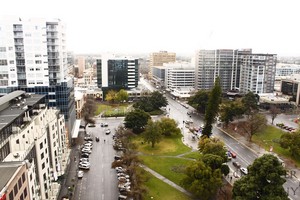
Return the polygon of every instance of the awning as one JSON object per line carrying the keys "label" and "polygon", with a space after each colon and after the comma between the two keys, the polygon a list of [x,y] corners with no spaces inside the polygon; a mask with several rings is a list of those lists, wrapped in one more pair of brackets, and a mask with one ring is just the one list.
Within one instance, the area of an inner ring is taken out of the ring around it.
{"label": "awning", "polygon": [[76,120],[74,126],[72,135],[72,139],[77,138],[78,137],[79,129],[81,122],[80,118],[79,120]]}

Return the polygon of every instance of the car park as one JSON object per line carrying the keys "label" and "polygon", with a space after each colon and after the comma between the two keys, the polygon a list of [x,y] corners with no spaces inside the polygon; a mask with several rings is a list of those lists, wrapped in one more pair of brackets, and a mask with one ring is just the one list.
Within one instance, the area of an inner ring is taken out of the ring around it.
{"label": "car park", "polygon": [[241,166],[238,162],[234,161],[233,164],[233,166],[237,167],[235,168],[240,168]]}
{"label": "car park", "polygon": [[240,170],[245,176],[246,174],[247,176],[248,172],[247,168],[241,167]]}
{"label": "car park", "polygon": [[79,179],[83,177],[84,173],[82,170],[80,170],[77,172],[77,176]]}

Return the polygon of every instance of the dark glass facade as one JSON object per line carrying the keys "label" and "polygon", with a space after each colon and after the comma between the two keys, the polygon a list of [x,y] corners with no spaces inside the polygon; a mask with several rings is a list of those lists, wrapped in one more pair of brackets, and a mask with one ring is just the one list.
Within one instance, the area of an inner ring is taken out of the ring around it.
{"label": "dark glass facade", "polygon": [[292,101],[296,101],[298,87],[298,83],[287,81],[282,81],[281,90],[282,94],[292,96]]}

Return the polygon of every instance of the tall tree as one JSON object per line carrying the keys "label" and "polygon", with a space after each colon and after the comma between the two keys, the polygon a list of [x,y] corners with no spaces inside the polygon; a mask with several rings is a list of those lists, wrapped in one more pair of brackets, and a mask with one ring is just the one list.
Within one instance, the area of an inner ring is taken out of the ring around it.
{"label": "tall tree", "polygon": [[258,110],[258,98],[254,93],[250,91],[251,92],[249,92],[242,98],[242,102],[245,110],[245,115],[246,113],[249,117],[252,114],[257,112]]}
{"label": "tall tree", "polygon": [[151,104],[152,104],[154,109],[157,110],[168,105],[168,104],[167,100],[165,96],[159,92],[158,91],[154,91],[153,93],[152,91],[150,98],[149,96],[150,100]]}
{"label": "tall tree", "polygon": [[117,92],[114,90],[109,90],[107,94],[106,95],[105,100],[109,102],[114,103],[117,98]]}
{"label": "tall tree", "polygon": [[93,96],[87,96],[86,101],[83,107],[82,112],[82,117],[85,123],[85,129],[86,131],[86,127],[89,123],[94,125],[95,121],[93,118],[95,114],[96,108],[97,110],[97,106],[96,104]]}
{"label": "tall tree", "polygon": [[179,135],[181,132],[180,128],[178,128],[178,126],[177,122],[173,119],[165,117],[164,117],[162,118],[158,121],[158,122],[161,129],[163,135],[168,136],[175,135]]}
{"label": "tall tree", "polygon": [[259,131],[266,127],[267,123],[267,120],[265,116],[261,114],[258,113],[250,115],[248,120],[242,123],[241,126],[244,131],[247,135],[248,136],[248,140],[250,141],[252,140],[252,136]]}
{"label": "tall tree", "polygon": [[202,134],[208,136],[206,137],[210,137],[212,133],[212,125],[214,122],[219,110],[219,106],[221,102],[221,92],[220,79],[221,78],[217,77],[215,83],[215,84],[210,94],[208,103],[207,108],[205,114],[205,124]]}
{"label": "tall tree", "polygon": [[128,100],[128,96],[129,96],[126,90],[122,89],[118,92],[117,92],[116,96],[116,100],[119,102],[124,102]]}
{"label": "tall tree", "polygon": [[300,132],[298,131],[296,132],[288,133],[284,133],[281,137],[279,143],[280,141],[280,146],[283,148],[288,149],[292,156],[293,157],[295,158],[300,156]]}
{"label": "tall tree", "polygon": [[278,116],[276,115],[280,114],[280,108],[279,110],[276,106],[272,105],[270,108],[269,112],[270,112],[272,123],[273,125],[274,119]]}
{"label": "tall tree", "polygon": [[149,119],[151,119],[151,116],[143,110],[136,109],[132,111],[126,114],[128,115],[125,116],[124,123],[125,127],[131,129],[135,133],[141,133],[144,129]]}
{"label": "tall tree", "polygon": [[244,176],[240,179],[235,182],[233,188],[233,200],[245,200],[264,199],[269,200],[273,199],[288,200],[288,196],[283,187],[285,180],[283,176],[287,173],[279,161],[276,157],[270,154],[264,154],[263,156],[256,159],[253,164],[248,167],[248,175]]}
{"label": "tall tree", "polygon": [[191,105],[195,105],[198,112],[202,113],[203,114],[204,114],[207,106],[207,104],[209,97],[210,91],[205,90],[201,90],[199,91],[193,96],[189,98],[188,104]]}
{"label": "tall tree", "polygon": [[142,134],[142,136],[145,142],[147,143],[151,143],[151,147],[154,148],[155,144],[160,142],[160,141],[162,137],[162,133],[159,122],[157,121],[154,122],[150,119],[147,124],[145,130]]}
{"label": "tall tree", "polygon": [[200,159],[200,161],[196,161],[191,163],[186,169],[185,173],[186,177],[182,179],[181,183],[186,189],[190,191],[197,197],[202,199],[203,200],[207,200],[211,198],[215,195],[217,191],[222,185],[222,177],[220,169],[214,170],[212,170],[209,166],[205,165]]}

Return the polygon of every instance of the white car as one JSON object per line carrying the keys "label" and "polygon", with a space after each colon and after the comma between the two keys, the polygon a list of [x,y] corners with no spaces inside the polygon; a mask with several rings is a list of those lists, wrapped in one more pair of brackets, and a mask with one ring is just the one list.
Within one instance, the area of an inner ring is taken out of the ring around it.
{"label": "white car", "polygon": [[78,179],[79,178],[82,178],[84,173],[82,170],[79,170],[77,174]]}
{"label": "white car", "polygon": [[87,158],[82,158],[81,157],[80,162],[89,162],[89,159]]}
{"label": "white car", "polygon": [[240,169],[243,174],[247,175],[248,173],[248,172],[247,168],[241,167]]}
{"label": "white car", "polygon": [[83,148],[81,151],[82,153],[86,153],[91,154],[93,152],[91,150],[87,148]]}
{"label": "white car", "polygon": [[80,169],[85,169],[89,170],[90,168],[90,164],[80,163],[79,166]]}

